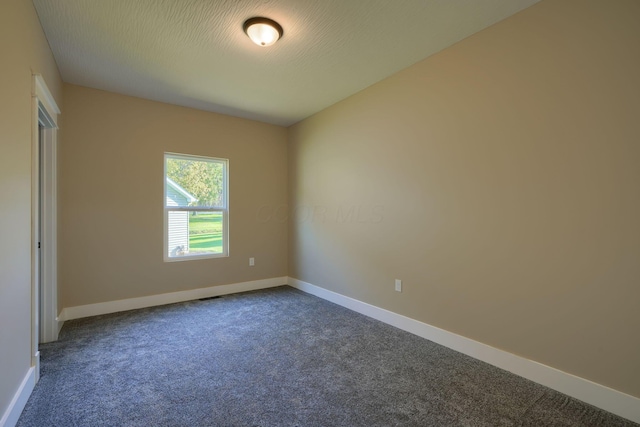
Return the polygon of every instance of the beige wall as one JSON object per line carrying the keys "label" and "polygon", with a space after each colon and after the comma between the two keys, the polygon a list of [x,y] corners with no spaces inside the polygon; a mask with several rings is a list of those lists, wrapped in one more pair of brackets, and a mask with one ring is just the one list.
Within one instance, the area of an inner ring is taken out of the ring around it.
{"label": "beige wall", "polygon": [[[546,0],[419,63],[290,128],[290,202],[298,211],[298,220],[290,222],[289,271],[292,276],[640,397],[640,223],[640,25],[640,2],[633,0]],[[394,293],[394,278],[403,279],[404,292]]]}
{"label": "beige wall", "polygon": [[[62,306],[68,307],[287,275],[287,228],[285,222],[265,222],[258,216],[261,205],[285,204],[287,196],[287,163],[286,128],[65,84],[65,139],[60,148],[60,223],[59,284]],[[230,205],[230,257],[168,263],[163,261],[163,152],[173,152],[229,159]],[[248,257],[256,257],[256,267],[248,267]]]}
{"label": "beige wall", "polygon": [[0,205],[0,418],[2,417],[31,365],[31,220],[32,100],[32,73],[41,73],[57,102],[61,107],[61,82],[57,68],[31,2],[23,0],[3,0],[0,5]]}

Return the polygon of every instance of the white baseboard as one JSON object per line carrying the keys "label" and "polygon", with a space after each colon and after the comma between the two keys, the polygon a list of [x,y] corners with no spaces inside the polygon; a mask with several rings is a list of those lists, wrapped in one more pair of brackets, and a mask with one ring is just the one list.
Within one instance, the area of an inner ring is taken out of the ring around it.
{"label": "white baseboard", "polygon": [[57,323],[57,327],[56,340],[64,324],[64,320],[62,318],[62,310],[56,318],[57,319],[55,319]]}
{"label": "white baseboard", "polygon": [[232,284],[215,286],[184,291],[161,294],[135,298],[64,308],[61,313],[58,319],[60,323],[69,320],[112,313],[130,310],[175,303],[199,299],[273,287],[285,285],[288,282],[286,277],[272,278]]}
{"label": "white baseboard", "polygon": [[530,380],[640,424],[640,399],[582,378],[490,346],[436,327],[363,302],[297,279],[288,277],[288,285],[303,291],[419,336]]}
{"label": "white baseboard", "polygon": [[40,378],[40,351],[37,351],[35,355],[32,359],[32,366],[34,367],[35,371],[35,383],[37,384]]}
{"label": "white baseboard", "polygon": [[16,424],[34,388],[36,381],[36,376],[35,367],[31,367],[28,371],[5,412],[0,420],[0,427],[14,427]]}

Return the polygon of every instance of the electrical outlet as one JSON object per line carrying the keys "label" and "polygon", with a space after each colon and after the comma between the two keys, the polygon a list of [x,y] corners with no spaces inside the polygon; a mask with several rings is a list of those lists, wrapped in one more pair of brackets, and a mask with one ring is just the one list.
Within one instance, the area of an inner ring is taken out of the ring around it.
{"label": "electrical outlet", "polygon": [[396,279],[395,282],[395,291],[400,292],[402,292],[402,281],[400,279]]}
{"label": "electrical outlet", "polygon": [[255,266],[255,261],[254,257],[250,257],[249,260],[249,265],[251,266]]}

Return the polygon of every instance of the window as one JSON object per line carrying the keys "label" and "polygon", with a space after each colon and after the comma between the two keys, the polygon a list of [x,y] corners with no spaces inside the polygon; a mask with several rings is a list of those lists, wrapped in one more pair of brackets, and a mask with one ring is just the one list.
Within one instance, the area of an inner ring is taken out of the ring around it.
{"label": "window", "polygon": [[164,202],[165,245],[164,254],[165,261],[175,261],[228,256],[228,159],[223,159],[165,153]]}

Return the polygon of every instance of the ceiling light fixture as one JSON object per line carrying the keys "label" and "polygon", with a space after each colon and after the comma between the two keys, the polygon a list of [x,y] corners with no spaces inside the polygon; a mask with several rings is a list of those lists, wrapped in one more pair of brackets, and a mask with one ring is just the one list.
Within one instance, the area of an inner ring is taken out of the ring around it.
{"label": "ceiling light fixture", "polygon": [[244,31],[254,43],[260,46],[269,46],[273,44],[283,36],[283,28],[276,22],[270,19],[262,17],[253,17],[244,22],[243,27]]}

